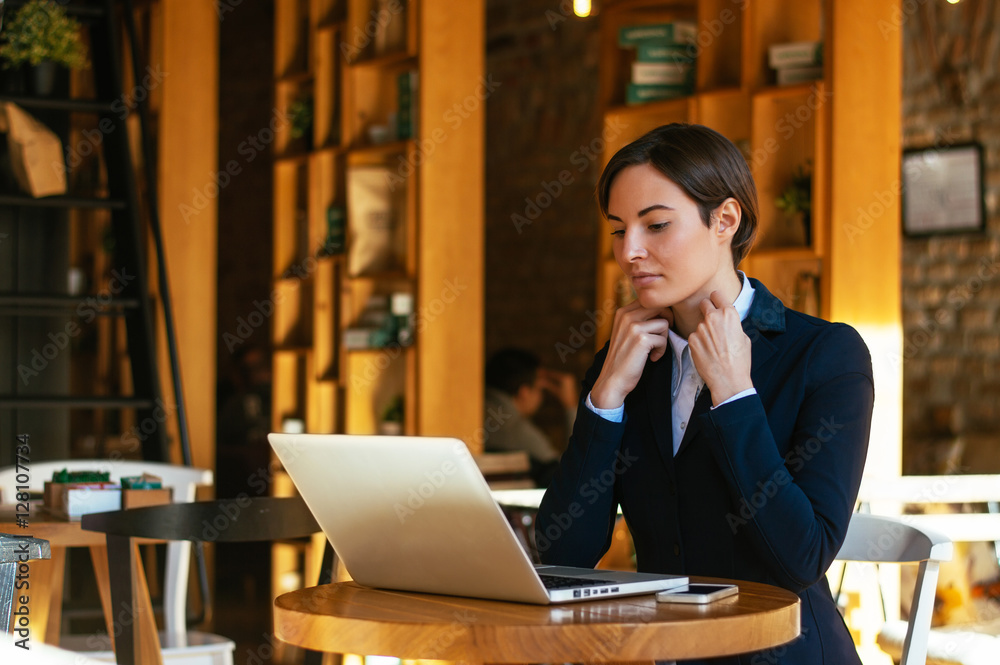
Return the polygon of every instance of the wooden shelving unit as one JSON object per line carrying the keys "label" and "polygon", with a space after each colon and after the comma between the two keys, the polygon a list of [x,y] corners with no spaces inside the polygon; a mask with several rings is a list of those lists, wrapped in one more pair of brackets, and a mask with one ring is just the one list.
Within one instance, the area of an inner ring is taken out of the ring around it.
{"label": "wooden shelving unit", "polygon": [[[275,7],[275,61],[274,84],[277,125],[274,143],[274,254],[272,340],[275,350],[272,428],[278,432],[291,422],[311,433],[378,433],[380,416],[392,400],[403,396],[405,434],[457,436],[474,448],[482,422],[483,308],[483,106],[455,128],[442,120],[445,112],[477,89],[484,70],[484,2],[477,0],[448,5],[407,0],[277,0]],[[348,186],[352,169],[388,169],[399,265],[354,275],[349,254],[356,235]],[[413,296],[415,334],[411,345],[357,350],[344,346],[344,331],[355,324],[370,297],[402,292]],[[412,76],[415,102],[412,132],[392,132],[399,111],[399,75]],[[346,253],[323,253],[330,207],[344,210],[347,245]],[[296,101],[312,99],[312,136],[293,138],[290,114]],[[297,564],[299,553],[276,550],[275,581]],[[294,491],[280,470],[272,487],[277,494]],[[447,290],[459,284],[457,295]]]}

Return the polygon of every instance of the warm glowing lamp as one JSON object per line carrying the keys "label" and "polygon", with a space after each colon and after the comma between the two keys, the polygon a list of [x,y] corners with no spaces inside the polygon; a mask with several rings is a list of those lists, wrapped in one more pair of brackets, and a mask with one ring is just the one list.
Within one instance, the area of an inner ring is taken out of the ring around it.
{"label": "warm glowing lamp", "polygon": [[574,0],[573,3],[574,12],[577,17],[587,17],[591,14],[592,8],[592,4],[591,0]]}

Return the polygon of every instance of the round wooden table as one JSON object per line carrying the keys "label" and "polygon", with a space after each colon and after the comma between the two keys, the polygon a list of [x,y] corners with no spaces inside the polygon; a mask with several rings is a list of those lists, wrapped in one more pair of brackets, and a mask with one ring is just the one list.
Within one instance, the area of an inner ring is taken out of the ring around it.
{"label": "round wooden table", "polygon": [[[410,659],[435,659],[503,663],[647,661],[714,657],[769,649],[791,641],[800,634],[799,597],[788,591],[761,583],[739,582],[740,594],[706,605],[659,604],[653,595],[543,606],[374,589],[348,582],[301,589],[278,597],[275,602],[275,629],[277,638],[294,645],[327,652],[381,655]],[[691,578],[703,582],[729,582],[710,578]]]}

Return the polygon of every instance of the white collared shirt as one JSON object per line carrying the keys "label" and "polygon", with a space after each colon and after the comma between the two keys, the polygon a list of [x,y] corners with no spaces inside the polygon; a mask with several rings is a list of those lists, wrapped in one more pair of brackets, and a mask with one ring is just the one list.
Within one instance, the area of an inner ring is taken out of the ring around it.
{"label": "white collared shirt", "polygon": [[[670,329],[668,333],[668,342],[674,355],[671,384],[671,414],[674,455],[678,451],[691,416],[695,402],[706,382],[698,374],[691,357],[688,341]],[[740,316],[741,321],[747,317],[752,303],[755,291],[742,271],[737,271],[742,283],[742,289],[733,304]],[[621,422],[624,415],[624,404],[615,409],[600,409],[594,406],[588,393],[586,400],[587,407],[602,417],[613,422]],[[755,388],[750,388],[734,395],[717,406],[757,393]]]}

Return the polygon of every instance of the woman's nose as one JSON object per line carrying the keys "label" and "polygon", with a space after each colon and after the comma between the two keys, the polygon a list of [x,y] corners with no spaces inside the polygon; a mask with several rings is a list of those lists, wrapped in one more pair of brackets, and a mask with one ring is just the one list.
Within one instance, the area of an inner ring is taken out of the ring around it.
{"label": "woman's nose", "polygon": [[641,234],[630,230],[626,230],[623,240],[623,257],[629,261],[633,261],[645,257],[647,253],[644,244]]}

